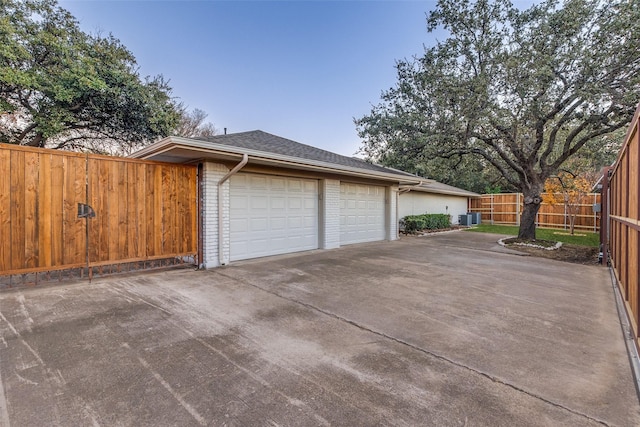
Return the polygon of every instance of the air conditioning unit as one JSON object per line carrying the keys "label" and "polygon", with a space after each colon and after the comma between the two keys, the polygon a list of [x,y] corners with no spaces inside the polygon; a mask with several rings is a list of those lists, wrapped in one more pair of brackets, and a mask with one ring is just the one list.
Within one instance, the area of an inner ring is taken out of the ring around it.
{"label": "air conditioning unit", "polygon": [[481,224],[481,213],[477,212],[471,212],[467,214],[470,214],[472,217],[472,224],[476,225]]}
{"label": "air conditioning unit", "polygon": [[459,215],[458,219],[459,225],[467,226],[471,226],[472,224],[472,215],[470,214],[462,214],[464,215]]}

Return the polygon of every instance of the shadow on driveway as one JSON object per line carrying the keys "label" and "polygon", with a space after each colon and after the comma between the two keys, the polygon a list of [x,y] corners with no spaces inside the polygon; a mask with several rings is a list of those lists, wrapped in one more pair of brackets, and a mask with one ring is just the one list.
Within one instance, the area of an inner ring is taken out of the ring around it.
{"label": "shadow on driveway", "polygon": [[496,244],[497,236],[460,232],[248,261],[209,271],[181,270],[105,278],[94,282],[0,292],[0,425],[30,426],[53,425],[400,425],[475,426],[640,425],[640,410],[616,309],[609,274],[606,268],[571,264],[513,254]]}

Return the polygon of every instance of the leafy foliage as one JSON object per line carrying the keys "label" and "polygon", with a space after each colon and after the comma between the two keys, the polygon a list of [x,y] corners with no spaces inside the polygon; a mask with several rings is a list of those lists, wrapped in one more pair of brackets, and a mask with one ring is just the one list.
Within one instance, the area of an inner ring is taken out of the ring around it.
{"label": "leafy foliage", "polygon": [[451,225],[451,219],[449,214],[422,214],[420,215],[411,215],[404,217],[401,221],[401,226],[406,233],[414,233],[423,230],[437,230],[449,228]]}
{"label": "leafy foliage", "polygon": [[507,192],[516,190],[509,183],[504,180],[496,170],[490,167],[480,159],[470,156],[454,155],[448,158],[441,158],[435,157],[427,159],[415,164],[407,164],[400,160],[393,160],[389,157],[383,162],[387,166],[392,167],[422,176],[428,177],[437,181],[450,185],[478,193],[488,193],[491,189],[498,193],[503,191]]}
{"label": "leafy foliage", "polygon": [[589,195],[597,179],[597,174],[590,174],[576,175],[566,171],[562,171],[556,176],[548,178],[544,185],[545,193],[542,194],[543,202],[552,205],[563,204],[565,208],[569,221],[570,227],[570,234],[574,234],[575,223],[579,212],[580,206],[586,203],[590,200]]}
{"label": "leafy foliage", "polygon": [[91,36],[81,31],[75,18],[67,11],[59,7],[55,0],[1,0],[0,5],[0,141],[31,146],[104,151],[106,146],[126,151],[170,133],[178,123],[178,111],[170,95],[171,89],[162,76],[141,79],[134,56],[113,36]]}
{"label": "leafy foliage", "polygon": [[363,144],[361,150],[366,156],[379,162],[416,170],[434,158],[454,159],[458,156],[474,156],[486,167],[491,167],[513,188],[523,193],[525,203],[519,236],[525,238],[535,238],[535,216],[539,208],[544,182],[556,173],[568,159],[580,152],[585,146],[597,151],[598,140],[623,128],[630,122],[640,95],[640,3],[626,0],[546,0],[523,11],[518,10],[507,0],[439,0],[435,9],[428,15],[428,29],[444,28],[451,36],[426,49],[423,56],[397,62],[398,84],[382,94],[382,102],[356,122]]}

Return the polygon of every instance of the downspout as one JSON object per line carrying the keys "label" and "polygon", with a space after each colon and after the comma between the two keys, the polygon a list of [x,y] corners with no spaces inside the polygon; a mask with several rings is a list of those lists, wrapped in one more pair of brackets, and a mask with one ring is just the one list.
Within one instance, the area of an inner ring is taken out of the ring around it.
{"label": "downspout", "polygon": [[204,217],[203,213],[204,205],[204,166],[202,162],[200,162],[197,167],[197,203],[198,207],[197,212],[198,217],[197,218],[198,227],[197,262],[198,269],[204,269]]}
{"label": "downspout", "polygon": [[400,194],[399,189],[395,194],[395,199],[396,197],[395,204],[395,227],[396,233],[395,240],[399,239],[400,234],[399,225],[400,218],[398,217],[399,213],[399,198]]}
{"label": "downspout", "polygon": [[229,178],[235,174],[247,164],[248,160],[248,154],[244,153],[241,161],[231,170],[222,178],[218,181],[217,188],[218,219],[218,257],[219,265],[224,265],[223,260],[223,209],[222,186]]}

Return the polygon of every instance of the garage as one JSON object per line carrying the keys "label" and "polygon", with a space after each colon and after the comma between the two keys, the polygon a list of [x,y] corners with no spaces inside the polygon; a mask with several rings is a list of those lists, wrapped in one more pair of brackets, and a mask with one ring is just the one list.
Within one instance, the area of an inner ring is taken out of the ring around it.
{"label": "garage", "polygon": [[381,186],[359,184],[342,182],[340,186],[340,245],[385,240],[385,187]]}
{"label": "garage", "polygon": [[316,249],[318,248],[318,180],[245,173],[238,173],[230,178],[230,257],[231,261]]}
{"label": "garage", "polygon": [[416,186],[425,180],[411,174],[367,162],[361,159],[344,156],[261,131],[257,130],[232,134],[216,135],[203,139],[168,137],[135,153],[135,157],[165,162],[198,164],[199,196],[199,230],[198,265],[202,268],[214,268],[240,260],[319,249],[328,250],[348,244],[397,239],[399,186]]}

